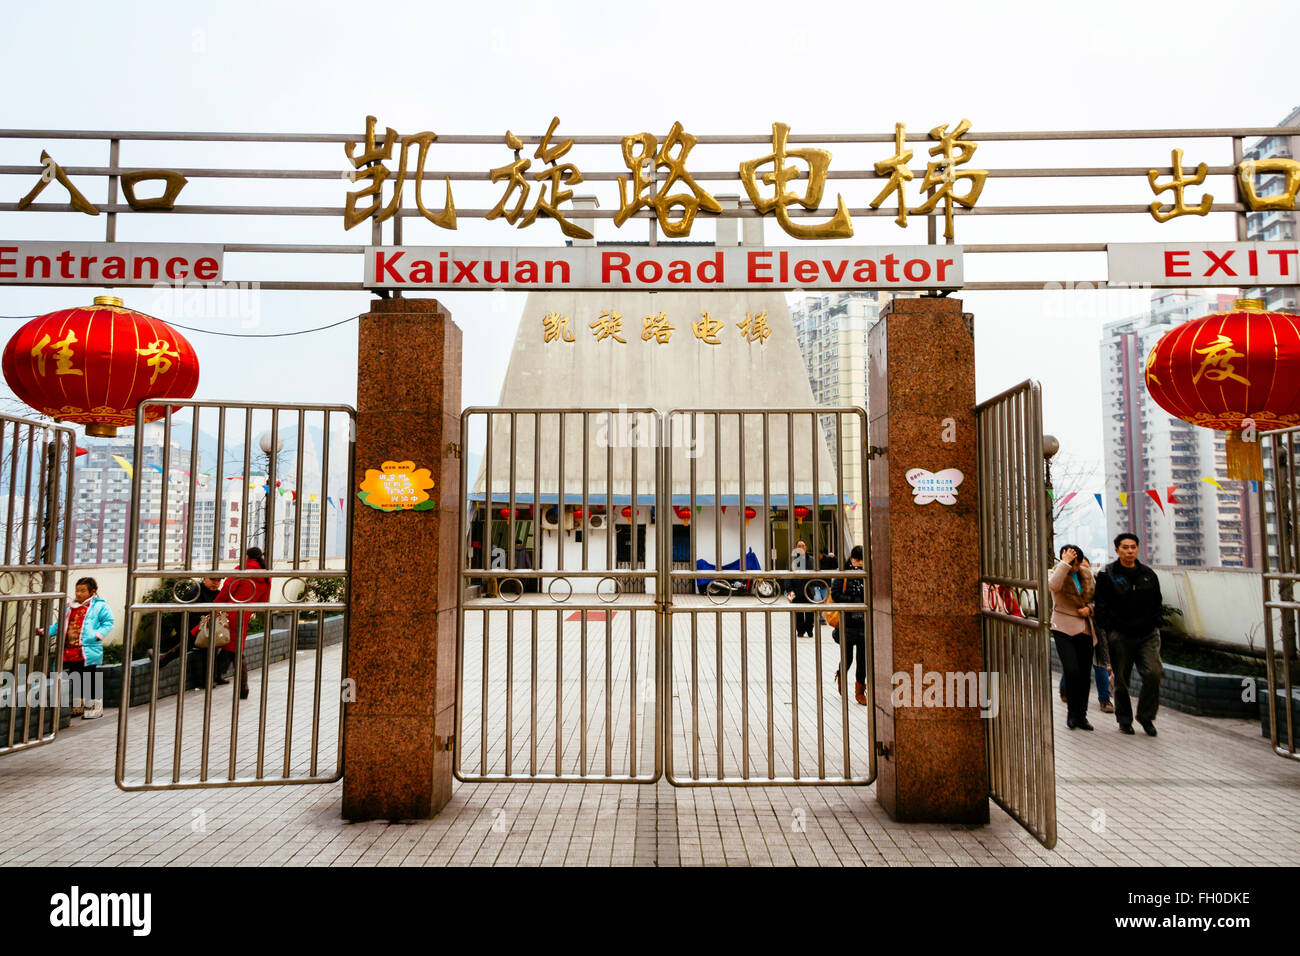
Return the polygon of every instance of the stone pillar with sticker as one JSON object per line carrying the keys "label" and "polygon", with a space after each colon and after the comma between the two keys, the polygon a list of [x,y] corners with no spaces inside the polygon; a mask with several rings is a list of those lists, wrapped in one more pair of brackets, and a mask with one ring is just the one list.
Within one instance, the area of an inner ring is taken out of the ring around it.
{"label": "stone pillar with sticker", "polygon": [[983,670],[979,617],[979,546],[973,321],[954,297],[895,298],[869,333],[869,442],[878,449],[870,474],[874,679],[878,753],[877,798],[893,819],[910,822],[985,823],[989,820],[985,733],[978,698],[959,708],[952,690]]}
{"label": "stone pillar with sticker", "polygon": [[360,320],[353,532],[347,677],[355,682],[355,700],[347,705],[342,815],[349,820],[429,818],[450,800],[456,657],[456,575],[461,393],[461,333],[444,307],[432,299],[376,299]]}

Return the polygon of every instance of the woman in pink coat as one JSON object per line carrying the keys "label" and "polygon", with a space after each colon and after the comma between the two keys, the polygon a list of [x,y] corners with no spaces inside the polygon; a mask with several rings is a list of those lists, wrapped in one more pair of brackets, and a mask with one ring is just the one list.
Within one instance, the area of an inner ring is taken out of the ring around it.
{"label": "woman in pink coat", "polygon": [[[217,672],[217,683],[228,683],[220,677],[229,661],[232,665],[237,655],[240,662],[240,699],[246,699],[249,695],[247,676],[247,662],[243,657],[243,650],[247,635],[249,621],[256,612],[250,610],[239,613],[228,613],[231,640],[225,647],[218,650]],[[270,578],[228,577],[224,582],[213,603],[247,604],[269,602],[271,586]],[[247,550],[245,560],[237,569],[266,569],[266,561],[260,548],[253,547]],[[193,629],[192,633],[197,634],[201,624]]]}

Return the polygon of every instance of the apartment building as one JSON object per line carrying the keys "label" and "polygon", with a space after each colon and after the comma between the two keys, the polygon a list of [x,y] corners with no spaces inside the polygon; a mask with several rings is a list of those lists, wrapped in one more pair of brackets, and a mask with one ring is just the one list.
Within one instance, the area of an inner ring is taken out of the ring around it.
{"label": "apartment building", "polygon": [[[1140,560],[1156,565],[1198,567],[1251,567],[1259,564],[1258,497],[1247,482],[1227,480],[1224,434],[1189,424],[1166,413],[1149,395],[1144,384],[1145,358],[1162,335],[1183,322],[1232,307],[1237,294],[1161,291],[1154,294],[1147,312],[1104,325],[1101,346],[1102,401],[1106,508],[1108,537],[1130,530],[1141,538]],[[1221,487],[1204,480],[1212,477]]]}

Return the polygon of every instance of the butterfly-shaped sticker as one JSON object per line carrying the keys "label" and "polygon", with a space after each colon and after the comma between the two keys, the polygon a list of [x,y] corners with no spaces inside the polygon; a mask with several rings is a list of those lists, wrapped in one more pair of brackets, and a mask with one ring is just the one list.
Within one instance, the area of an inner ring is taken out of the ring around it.
{"label": "butterfly-shaped sticker", "polygon": [[919,468],[914,468],[906,472],[905,479],[911,485],[915,504],[922,505],[935,501],[945,505],[954,505],[956,501],[957,487],[962,481],[964,477],[961,471],[953,468],[945,469],[935,473]]}

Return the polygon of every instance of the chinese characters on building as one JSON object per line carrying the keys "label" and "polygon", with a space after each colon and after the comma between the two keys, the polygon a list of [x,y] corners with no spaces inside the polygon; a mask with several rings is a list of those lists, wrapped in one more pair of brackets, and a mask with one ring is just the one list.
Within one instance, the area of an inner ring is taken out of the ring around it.
{"label": "chinese characters on building", "polygon": [[[597,318],[587,325],[596,342],[608,340],[628,345],[628,340],[624,338],[623,315],[613,310],[602,310]],[[666,312],[660,311],[641,317],[641,340],[662,345],[669,344],[677,328],[670,320]],[[736,323],[741,342],[764,344],[773,331],[768,324],[766,310],[755,313],[746,313],[743,321]],[[556,342],[572,343],[576,340],[571,330],[572,317],[549,311],[542,318],[544,345]],[[704,344],[715,346],[724,344],[720,336],[727,324],[705,312],[701,312],[699,318],[691,321],[690,328],[695,338]]]}

